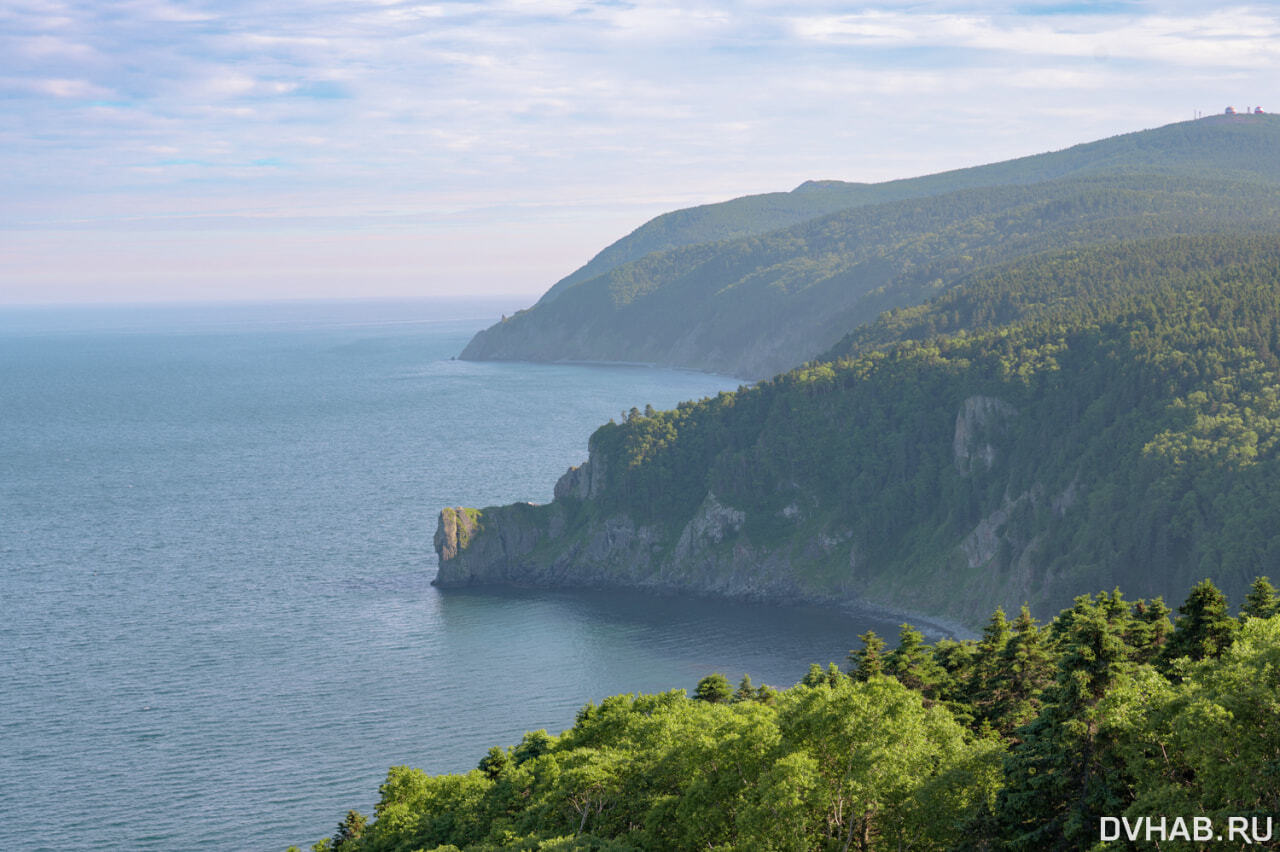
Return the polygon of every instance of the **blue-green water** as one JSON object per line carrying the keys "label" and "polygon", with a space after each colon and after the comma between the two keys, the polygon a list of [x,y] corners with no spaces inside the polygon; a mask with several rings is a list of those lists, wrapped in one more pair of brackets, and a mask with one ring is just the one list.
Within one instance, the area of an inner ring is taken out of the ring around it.
{"label": "blue-green water", "polygon": [[797,681],[811,661],[841,660],[862,629],[895,630],[874,618],[621,594],[439,592],[429,584],[436,567],[431,540],[439,507],[549,500],[556,477],[584,458],[587,438],[596,425],[634,405],[664,407],[736,386],[737,381],[695,373],[639,368],[453,361],[471,334],[511,306],[491,303],[332,304],[162,308],[33,308],[0,310],[0,849],[277,850],[328,835],[349,806],[370,811],[387,766],[406,763],[434,772],[470,770],[490,745],[516,742],[525,729],[568,727],[579,705],[618,692],[691,687],[710,670],[781,685]]}

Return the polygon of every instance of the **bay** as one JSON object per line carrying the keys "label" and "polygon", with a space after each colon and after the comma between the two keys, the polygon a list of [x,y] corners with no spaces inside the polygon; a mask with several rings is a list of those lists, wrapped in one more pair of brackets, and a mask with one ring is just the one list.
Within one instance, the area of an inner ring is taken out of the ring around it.
{"label": "bay", "polygon": [[579,706],[619,692],[689,689],[711,670],[783,686],[796,682],[812,661],[841,660],[859,632],[897,630],[880,617],[622,593],[436,590],[432,534],[440,507],[549,500],[556,477],[584,459],[590,431],[633,406],[666,407],[738,386],[732,378],[644,367],[463,362],[452,359],[474,332],[514,305],[493,301],[12,308],[0,309],[0,605],[0,846],[25,849],[278,850],[329,835],[348,807],[370,812],[387,767],[407,763],[434,773],[468,771],[491,745],[516,743],[525,730],[568,728]]}

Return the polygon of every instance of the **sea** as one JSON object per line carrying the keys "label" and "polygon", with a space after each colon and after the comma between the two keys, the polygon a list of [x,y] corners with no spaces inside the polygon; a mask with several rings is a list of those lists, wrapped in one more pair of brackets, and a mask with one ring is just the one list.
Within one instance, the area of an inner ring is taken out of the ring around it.
{"label": "sea", "polygon": [[514,745],[527,730],[562,731],[583,705],[617,693],[689,689],[711,671],[785,687],[799,680],[812,662],[841,661],[867,628],[892,636],[898,625],[880,614],[749,605],[622,592],[436,589],[432,539],[440,507],[550,501],[556,478],[585,459],[591,431],[634,406],[667,407],[739,387],[735,378],[643,366],[455,361],[470,336],[517,306],[509,300],[0,307],[0,849],[282,850],[330,836],[349,808],[371,814],[388,767],[407,764],[434,773],[468,772],[492,745]]}

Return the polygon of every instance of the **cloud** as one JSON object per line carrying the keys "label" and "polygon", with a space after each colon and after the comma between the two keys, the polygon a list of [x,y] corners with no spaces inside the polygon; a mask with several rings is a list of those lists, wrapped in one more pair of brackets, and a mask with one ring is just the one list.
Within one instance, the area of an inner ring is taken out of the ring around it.
{"label": "cloud", "polygon": [[1111,58],[1126,58],[1189,66],[1252,67],[1275,64],[1280,57],[1276,47],[1280,24],[1276,18],[1246,8],[1210,11],[1188,16],[1151,15],[1132,16],[1118,22],[1113,15],[1098,15],[1083,5],[1084,15],[1071,15],[998,17],[970,14],[914,14],[903,12],[870,11],[849,15],[822,15],[792,18],[791,26],[798,38],[826,43],[878,47],[941,47],[1004,52],[1043,57],[1097,58],[1101,49]]}
{"label": "cloud", "polygon": [[61,99],[76,99],[105,98],[113,95],[110,91],[91,82],[79,79],[19,77],[0,78],[0,89],[4,89],[16,94],[24,92]]}
{"label": "cloud", "polygon": [[[362,211],[447,208],[456,211],[535,211],[541,205],[608,204],[647,210],[793,186],[808,178],[883,179],[1013,156],[1190,116],[1192,108],[1219,110],[1226,102],[1262,100],[1279,70],[1280,14],[1260,4],[1205,11],[1187,2],[978,4],[956,0],[884,0],[871,6],[824,0],[593,2],[589,0],[483,0],[435,3],[393,0],[124,0],[0,0],[0,86],[7,104],[1,115],[0,228],[84,218],[152,229],[161,210],[180,228],[213,215],[257,229],[283,218],[258,214],[283,207],[293,210],[344,208],[352,228]],[[566,270],[601,247],[584,239],[579,255],[563,260]]]}
{"label": "cloud", "polygon": [[9,49],[16,55],[21,55],[38,61],[49,60],[82,62],[97,58],[97,52],[91,46],[48,34],[25,38],[11,39],[7,40]]}

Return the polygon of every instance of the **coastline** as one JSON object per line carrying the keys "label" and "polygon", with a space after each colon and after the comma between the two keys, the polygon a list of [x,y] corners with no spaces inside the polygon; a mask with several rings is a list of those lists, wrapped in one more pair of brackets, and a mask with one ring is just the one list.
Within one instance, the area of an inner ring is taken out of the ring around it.
{"label": "coastline", "polygon": [[[430,581],[432,586],[444,592],[465,590],[479,592],[502,590],[637,593],[654,599],[688,597],[728,603],[787,609],[808,608],[820,609],[855,619],[861,616],[881,621],[900,620],[920,630],[931,643],[941,639],[963,640],[979,638],[980,631],[957,620],[861,599],[852,600],[825,596],[809,596],[797,594],[773,595],[759,593],[727,594],[707,589],[669,584],[610,582],[597,578],[591,582],[524,582],[514,580],[439,584],[434,575]],[[891,645],[896,643],[896,636],[883,636]]]}

